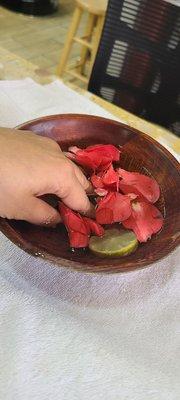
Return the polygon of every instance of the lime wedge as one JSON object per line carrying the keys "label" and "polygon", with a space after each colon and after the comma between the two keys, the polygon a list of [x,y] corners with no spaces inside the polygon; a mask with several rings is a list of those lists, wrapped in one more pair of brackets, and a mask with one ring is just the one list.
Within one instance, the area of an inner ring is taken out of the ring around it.
{"label": "lime wedge", "polygon": [[101,257],[120,257],[128,255],[135,251],[138,245],[138,242],[135,235],[132,231],[126,231],[115,229],[110,229],[105,231],[105,233],[102,237],[92,236],[89,243],[89,248],[92,252]]}

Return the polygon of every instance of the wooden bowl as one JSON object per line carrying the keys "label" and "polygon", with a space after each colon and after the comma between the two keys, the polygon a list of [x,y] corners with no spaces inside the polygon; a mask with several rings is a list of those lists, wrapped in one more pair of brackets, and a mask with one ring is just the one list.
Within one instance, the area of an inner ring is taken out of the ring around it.
{"label": "wooden bowl", "polygon": [[162,231],[158,234],[153,236],[151,240],[144,244],[140,244],[137,250],[131,255],[121,258],[110,259],[104,258],[98,258],[89,251],[83,254],[78,252],[72,253],[69,248],[68,240],[66,230],[61,224],[55,229],[49,229],[35,226],[25,222],[12,220],[0,219],[0,229],[9,239],[24,250],[36,256],[42,257],[58,265],[81,271],[110,273],[125,272],[144,267],[168,255],[180,242],[180,170],[179,165],[175,158],[164,148],[159,144],[148,136],[130,127],[114,121],[94,116],[66,114],[44,117],[23,124],[19,128],[33,131],[39,135],[51,137],[59,143],[63,150],[67,150],[69,145],[78,145],[82,148],[92,144],[103,143],[110,143],[116,145],[124,145],[121,160],[122,167],[130,171],[137,171],[148,174],[156,179],[160,186],[161,190],[161,196],[157,204],[165,219]]}

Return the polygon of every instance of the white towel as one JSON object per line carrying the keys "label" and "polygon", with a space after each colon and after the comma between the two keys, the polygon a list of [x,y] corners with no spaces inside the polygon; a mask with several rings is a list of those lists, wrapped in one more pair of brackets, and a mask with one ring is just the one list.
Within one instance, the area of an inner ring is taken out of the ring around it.
{"label": "white towel", "polygon": [[102,108],[80,94],[76,93],[58,80],[44,86],[40,85],[29,78],[19,81],[0,81],[0,94],[1,98],[0,102],[0,124],[9,127],[13,127],[28,120],[42,116],[47,115],[63,113],[76,113],[91,114],[113,119],[117,119]]}
{"label": "white towel", "polygon": [[[40,259],[27,255],[0,234],[0,355],[1,359],[0,372],[0,400],[118,400],[176,400],[180,399],[178,339],[179,299],[179,265],[180,253],[178,249],[166,258],[146,269],[121,275],[92,275],[74,272],[54,266]],[[28,119],[51,113],[72,112],[88,113],[110,117],[108,113],[88,100],[58,82],[42,87],[29,79],[19,82],[0,82],[0,124],[6,126],[14,126]]]}

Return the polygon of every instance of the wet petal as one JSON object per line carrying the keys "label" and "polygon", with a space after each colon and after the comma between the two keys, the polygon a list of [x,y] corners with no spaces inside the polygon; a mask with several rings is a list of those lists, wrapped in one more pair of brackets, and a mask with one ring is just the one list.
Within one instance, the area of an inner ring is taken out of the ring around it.
{"label": "wet petal", "polygon": [[96,219],[98,223],[103,224],[111,224],[117,222],[121,222],[129,217],[132,211],[131,206],[131,202],[129,196],[126,196],[116,192],[111,192],[100,201],[96,210]]}
{"label": "wet petal", "polygon": [[83,248],[87,247],[89,242],[89,238],[88,236],[81,233],[72,231],[68,231],[69,240],[70,244],[70,247],[75,248]]}
{"label": "wet petal", "polygon": [[108,194],[108,190],[106,190],[108,189],[98,188],[94,190],[97,195],[101,197],[102,196],[106,196]]}
{"label": "wet petal", "polygon": [[104,184],[105,188],[106,187],[116,186],[115,187],[118,192],[119,182],[119,176],[118,174],[114,169],[112,165],[112,163],[106,172],[105,172],[102,180]]}
{"label": "wet petal", "polygon": [[119,183],[119,176],[117,172],[114,169],[112,164],[110,164],[107,169],[91,176],[91,181],[93,186],[97,189],[104,189],[108,191],[118,191]]}
{"label": "wet petal", "polygon": [[87,247],[89,242],[89,238],[91,234],[92,233],[98,236],[102,236],[104,234],[104,230],[103,227],[94,220],[90,219],[92,218],[82,217],[80,214],[76,213],[70,209],[61,202],[59,202],[59,209],[61,216],[63,222],[68,232],[69,239],[71,248],[72,247],[77,248],[83,247]]}
{"label": "wet petal", "polygon": [[80,149],[75,146],[70,147],[69,150],[71,152],[75,155],[75,159],[77,163],[94,171],[98,170],[99,169],[107,168],[112,161],[118,161],[120,157],[120,152],[115,146],[111,145],[93,145],[95,146],[90,146],[85,149]]}
{"label": "wet petal", "polygon": [[96,145],[89,146],[85,149],[89,152],[95,152],[95,151],[100,153],[108,155],[108,156],[111,160],[111,162],[116,161],[118,161],[120,157],[120,153],[119,149],[117,149],[114,145],[108,144],[98,144]]}
{"label": "wet petal", "polygon": [[99,206],[96,212],[96,219],[98,222],[99,223],[103,225],[104,223],[104,225],[109,224],[113,224],[115,222],[114,219],[113,213],[112,209],[105,207],[99,208]]}
{"label": "wet petal", "polygon": [[133,202],[132,205],[132,214],[127,220],[123,222],[123,226],[128,229],[132,229],[136,235],[139,242],[145,242],[149,239],[151,238],[152,234],[159,232],[163,225],[163,217],[159,210],[153,205],[144,201],[141,201],[137,202]]}
{"label": "wet petal", "polygon": [[70,209],[62,203],[61,204],[60,202],[59,207],[60,214],[65,225],[67,225],[67,228],[70,230],[79,232],[85,234],[87,234],[87,230],[82,217],[80,214],[76,213]]}
{"label": "wet petal", "polygon": [[119,168],[117,171],[121,179],[119,183],[119,187],[122,192],[126,194],[131,193],[137,194],[139,196],[148,200],[149,202],[154,203],[159,199],[160,193],[160,189],[158,184],[155,179],[149,177],[145,175],[135,172],[129,172]]}
{"label": "wet petal", "polygon": [[135,200],[138,196],[136,194],[132,193],[128,193],[127,195],[130,199],[131,200]]}
{"label": "wet petal", "polygon": [[104,184],[103,181],[102,176],[94,174],[91,176],[91,182],[94,188],[104,188]]}
{"label": "wet petal", "polygon": [[92,233],[98,236],[102,236],[104,233],[104,228],[94,220],[93,220],[89,218],[85,217],[83,218],[90,232],[91,233]]}
{"label": "wet petal", "polygon": [[86,225],[84,221],[83,222],[83,218],[80,214],[76,213],[70,209],[61,202],[59,202],[59,209],[62,220],[68,232],[71,247],[86,247],[88,244],[89,236],[88,238],[89,233]]}

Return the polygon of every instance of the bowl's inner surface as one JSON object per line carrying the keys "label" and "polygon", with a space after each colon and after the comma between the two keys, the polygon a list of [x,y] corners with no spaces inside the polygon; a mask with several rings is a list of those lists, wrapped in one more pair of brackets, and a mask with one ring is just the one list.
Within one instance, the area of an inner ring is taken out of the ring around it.
{"label": "bowl's inner surface", "polygon": [[164,227],[158,235],[153,236],[151,240],[144,244],[140,245],[136,251],[132,255],[121,258],[117,258],[110,260],[99,258],[94,255],[88,250],[85,253],[77,251],[74,253],[70,252],[67,234],[63,225],[59,225],[57,228],[53,229],[38,227],[24,222],[14,221],[7,222],[24,242],[24,246],[35,252],[48,255],[55,261],[55,257],[60,259],[63,265],[62,259],[70,260],[80,264],[86,269],[93,269],[96,265],[100,270],[106,263],[109,270],[119,270],[122,268],[134,268],[148,264],[160,258],[165,255],[175,247],[174,244],[178,240],[179,224],[179,203],[180,193],[179,176],[177,168],[173,161],[168,159],[167,154],[159,147],[145,137],[131,128],[125,127],[115,122],[93,117],[82,116],[77,117],[71,116],[51,118],[41,119],[41,121],[34,121],[23,126],[22,129],[29,129],[34,131],[39,134],[51,137],[58,142],[63,150],[67,150],[69,145],[77,145],[83,148],[90,144],[109,143],[119,146],[123,146],[120,164],[123,168],[132,171],[138,171],[151,176],[157,180],[161,188],[161,196],[157,206],[161,211],[165,219]]}

